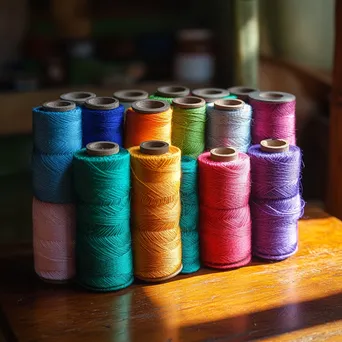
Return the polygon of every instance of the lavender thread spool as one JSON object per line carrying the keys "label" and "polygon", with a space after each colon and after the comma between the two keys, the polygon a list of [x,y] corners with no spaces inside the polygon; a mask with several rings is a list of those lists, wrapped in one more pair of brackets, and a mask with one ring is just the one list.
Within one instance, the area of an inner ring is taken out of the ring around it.
{"label": "lavender thread spool", "polygon": [[209,150],[218,146],[233,146],[240,152],[247,152],[251,142],[251,132],[252,110],[250,105],[246,104],[241,100],[235,99],[216,100],[213,107],[207,107],[207,121],[206,144],[206,149]]}
{"label": "lavender thread spool", "polygon": [[296,99],[294,95],[288,93],[272,91],[267,91],[257,92],[259,91],[250,93],[249,98],[250,98],[249,102],[252,107],[253,113],[252,140],[253,144],[259,144],[261,140],[270,138],[275,139],[286,139],[290,145],[296,145],[296,128],[295,115]]}
{"label": "lavender thread spool", "polygon": [[269,139],[261,141],[260,145],[251,146],[248,152],[251,159],[252,192],[251,203],[253,242],[253,254],[258,257],[268,260],[280,261],[285,259],[296,253],[298,246],[298,220],[303,215],[304,204],[300,192],[300,178],[301,156],[300,149],[295,146],[290,146],[286,140],[278,139]]}

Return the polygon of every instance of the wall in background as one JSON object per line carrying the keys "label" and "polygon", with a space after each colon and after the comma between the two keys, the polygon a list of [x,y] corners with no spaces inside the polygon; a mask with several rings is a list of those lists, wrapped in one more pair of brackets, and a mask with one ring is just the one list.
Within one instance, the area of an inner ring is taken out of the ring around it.
{"label": "wall in background", "polygon": [[290,60],[298,64],[302,64],[323,70],[331,70],[332,66],[334,45],[334,22],[335,0],[260,0],[261,51],[262,53]]}

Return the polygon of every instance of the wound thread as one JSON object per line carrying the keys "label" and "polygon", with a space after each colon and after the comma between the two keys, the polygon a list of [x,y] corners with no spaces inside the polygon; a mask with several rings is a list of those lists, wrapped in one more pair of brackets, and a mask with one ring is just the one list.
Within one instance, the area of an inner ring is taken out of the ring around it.
{"label": "wound thread", "polygon": [[179,223],[181,210],[180,196],[181,152],[177,147],[170,146],[167,153],[159,155],[150,155],[142,153],[139,147],[133,147],[129,149],[131,156],[132,194],[131,202],[132,208],[132,229],[134,260],[134,273],[137,278],[147,281],[158,281],[170,278],[179,273],[182,269],[181,234]]}
{"label": "wound thread", "polygon": [[[268,260],[282,260],[287,258],[296,253],[298,246],[298,220],[303,215],[304,203],[301,198],[300,191],[301,191],[300,176],[302,162],[300,149],[295,146],[289,146],[288,150],[271,153],[263,151],[260,144],[251,146],[248,152],[251,160],[252,193],[250,206],[253,217],[253,254],[258,257]],[[278,141],[270,140],[270,144]]]}
{"label": "wound thread", "polygon": [[211,154],[207,152],[200,155],[198,159],[199,167],[200,220],[200,237],[201,255],[202,263],[206,266],[219,269],[226,269],[238,267],[248,264],[251,259],[251,220],[249,204],[250,186],[250,160],[247,154],[242,153],[238,153],[236,160],[228,161],[215,161],[211,159]]}
{"label": "wound thread", "polygon": [[74,277],[75,273],[74,251],[76,222],[75,217],[75,208],[73,204],[57,204],[47,203],[40,201],[34,197],[32,205],[33,233],[34,266],[37,274],[42,278],[49,281],[66,281]]}
{"label": "wound thread", "polygon": [[220,110],[212,106],[208,106],[207,113],[207,124],[206,145],[206,149],[209,150],[219,146],[232,146],[241,152],[247,152],[251,142],[252,107],[245,103],[242,108]]}
{"label": "wound thread", "polygon": [[131,147],[140,145],[141,142],[152,140],[161,140],[171,144],[171,129],[172,113],[171,108],[163,112],[151,113],[148,114],[144,113],[140,113],[131,108],[129,108],[126,113],[125,132],[125,148],[129,148]]}
{"label": "wound thread", "polygon": [[181,178],[181,216],[180,221],[182,244],[182,262],[183,266],[182,273],[192,273],[198,271],[200,267],[199,238],[198,228],[199,222],[199,208],[197,184],[198,183],[197,160],[187,156],[183,156],[181,160],[182,177]]}
{"label": "wound thread", "polygon": [[76,242],[77,281],[84,287],[96,291],[110,291],[125,288],[133,282],[133,266],[131,244],[130,221],[130,155],[126,150],[122,149],[116,154],[105,156],[89,156],[84,148],[75,154],[73,163],[74,171],[74,183],[77,200],[77,214],[78,224]]}
{"label": "wound thread", "polygon": [[120,105],[113,109],[91,109],[84,106],[82,107],[83,125],[83,148],[89,143],[97,141],[109,141],[118,143],[121,147],[123,144],[123,136],[124,114],[125,110],[124,106]]}
{"label": "wound thread", "polygon": [[205,136],[206,114],[206,108],[205,104],[198,108],[181,108],[174,104],[172,116],[172,144],[181,149],[182,155],[196,158],[204,151],[205,145]]}

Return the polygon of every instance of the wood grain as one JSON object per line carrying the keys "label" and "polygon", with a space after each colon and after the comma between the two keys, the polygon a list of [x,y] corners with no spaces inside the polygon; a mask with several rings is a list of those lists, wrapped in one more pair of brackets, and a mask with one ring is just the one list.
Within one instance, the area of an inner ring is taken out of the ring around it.
{"label": "wood grain", "polygon": [[300,225],[300,248],[297,255],[281,263],[264,263],[256,260],[250,266],[226,272],[203,270],[191,276],[179,276],[167,283],[147,285],[142,282],[116,293],[100,294],[87,292],[74,285],[61,287],[45,284],[34,275],[31,258],[26,256],[10,257],[0,260],[0,270],[2,277],[0,284],[1,322],[8,341],[40,342],[55,341],[72,342],[103,341],[127,342],[182,341],[316,341],[329,340],[334,341],[342,339],[342,230],[342,224],[338,219],[329,216],[317,207],[310,207]]}

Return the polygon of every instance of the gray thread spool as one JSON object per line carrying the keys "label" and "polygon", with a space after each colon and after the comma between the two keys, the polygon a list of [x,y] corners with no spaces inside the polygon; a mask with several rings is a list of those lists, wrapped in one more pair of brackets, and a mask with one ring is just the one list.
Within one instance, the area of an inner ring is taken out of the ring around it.
{"label": "gray thread spool", "polygon": [[126,90],[123,90],[117,91],[113,93],[113,97],[119,100],[120,104],[124,106],[125,110],[125,111],[132,106],[133,103],[137,101],[147,99],[149,95],[146,91],[142,90],[134,89],[130,89]]}
{"label": "gray thread spool", "polygon": [[209,150],[219,146],[233,146],[240,152],[247,152],[251,142],[251,130],[252,110],[249,105],[238,99],[225,99],[223,100],[218,100],[214,102],[214,106],[207,108],[207,120],[206,149]]}

